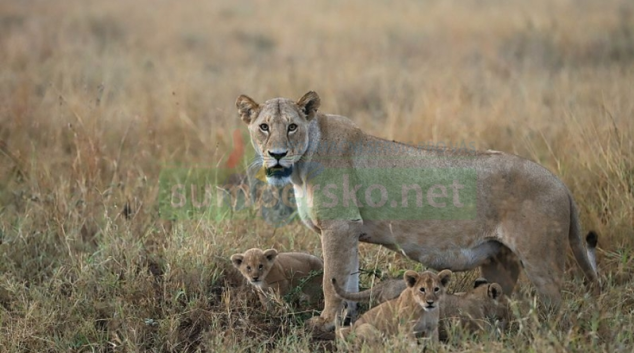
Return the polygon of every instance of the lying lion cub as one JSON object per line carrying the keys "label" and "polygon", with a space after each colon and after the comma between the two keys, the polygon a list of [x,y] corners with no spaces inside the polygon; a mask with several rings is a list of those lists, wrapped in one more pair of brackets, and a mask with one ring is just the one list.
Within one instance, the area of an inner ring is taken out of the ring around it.
{"label": "lying lion cub", "polygon": [[242,274],[250,284],[258,288],[258,294],[263,305],[268,306],[269,302],[266,293],[272,291],[282,296],[286,295],[293,289],[301,286],[302,298],[312,303],[318,302],[322,292],[322,281],[323,263],[321,259],[309,254],[293,252],[285,253],[279,253],[274,249],[263,250],[253,247],[242,254],[235,254],[231,256],[232,263]]}
{"label": "lying lion cub", "polygon": [[511,317],[511,311],[508,297],[504,294],[501,286],[496,283],[488,283],[486,279],[480,278],[475,281],[474,288],[468,292],[458,293],[451,295],[447,295],[441,307],[441,313],[440,338],[444,341],[447,337],[447,325],[451,323],[457,323],[467,331],[471,333],[484,330],[491,322],[497,325],[503,330]]}
{"label": "lying lion cub", "polygon": [[[510,317],[509,299],[504,294],[500,285],[496,283],[488,283],[486,279],[480,278],[475,281],[472,291],[445,295],[445,300],[441,302],[440,321],[441,319],[440,334],[441,339],[446,339],[446,332],[445,327],[448,322],[456,321],[469,332],[474,332],[484,329],[487,319],[497,322],[503,330]],[[351,293],[344,290],[339,286],[335,284],[335,290],[338,296],[344,299],[357,302],[372,301],[379,303],[394,299],[407,288],[407,284],[402,280],[394,279],[385,279],[371,289],[356,293]]]}
{"label": "lying lion cub", "polygon": [[[407,271],[404,275],[404,281],[406,288],[397,298],[388,301],[371,309],[360,317],[352,326],[343,328],[337,326],[337,336],[343,339],[352,334],[364,341],[376,341],[387,335],[395,335],[399,333],[405,333],[414,343],[416,337],[426,337],[437,343],[439,334],[438,329],[440,306],[444,300],[446,287],[452,272],[448,270],[444,270],[436,274],[427,270],[420,274],[414,271]],[[332,283],[337,294],[345,293],[333,277]]]}

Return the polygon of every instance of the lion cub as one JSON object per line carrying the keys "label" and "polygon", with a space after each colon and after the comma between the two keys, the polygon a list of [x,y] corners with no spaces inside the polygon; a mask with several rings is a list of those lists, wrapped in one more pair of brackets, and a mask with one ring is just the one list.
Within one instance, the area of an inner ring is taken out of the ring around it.
{"label": "lion cub", "polygon": [[[405,272],[403,280],[407,288],[396,298],[388,301],[371,309],[361,316],[352,326],[343,328],[337,326],[337,336],[343,339],[352,334],[364,341],[376,341],[386,335],[395,335],[399,333],[405,333],[414,343],[417,336],[428,338],[434,342],[438,342],[438,327],[440,311],[440,307],[445,296],[446,287],[452,273],[450,270],[444,270],[436,274],[427,270],[420,274],[412,270]],[[345,299],[341,294],[345,293],[333,277],[332,282],[336,293]]]}
{"label": "lion cub", "polygon": [[467,331],[471,333],[484,330],[488,326],[490,321],[497,325],[503,330],[511,317],[510,303],[508,297],[504,294],[501,286],[496,283],[488,283],[486,279],[480,278],[475,281],[474,288],[468,292],[458,293],[451,295],[447,295],[441,307],[441,311],[440,338],[444,341],[447,337],[447,325],[453,323],[457,323]]}
{"label": "lion cub", "polygon": [[301,298],[311,303],[317,303],[322,293],[322,283],[323,263],[321,259],[309,254],[293,252],[279,253],[274,249],[263,250],[253,247],[242,254],[235,254],[231,256],[232,265],[239,270],[249,283],[259,289],[258,294],[263,305],[268,306],[270,302],[266,294],[272,291],[282,296],[286,295],[299,286],[302,293]]}
{"label": "lion cub", "polygon": [[[508,297],[504,294],[500,285],[496,283],[489,283],[485,278],[480,278],[475,281],[473,289],[467,292],[451,294],[446,294],[445,300],[441,302],[440,319],[440,336],[442,340],[446,339],[446,325],[451,322],[456,322],[470,333],[485,329],[487,319],[498,323],[500,328],[504,329],[510,318],[511,312]],[[338,296],[346,300],[358,302],[363,302],[372,300],[378,304],[395,298],[408,287],[405,282],[397,279],[385,279],[371,289],[356,293],[347,292],[338,286],[334,286]]]}

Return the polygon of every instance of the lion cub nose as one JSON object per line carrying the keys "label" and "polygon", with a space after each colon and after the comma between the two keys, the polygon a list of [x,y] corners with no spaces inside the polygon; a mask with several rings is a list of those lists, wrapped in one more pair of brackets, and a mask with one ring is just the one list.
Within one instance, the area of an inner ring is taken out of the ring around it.
{"label": "lion cub nose", "polygon": [[434,304],[434,300],[428,300],[426,301],[429,306],[430,304],[430,306]]}
{"label": "lion cub nose", "polygon": [[253,281],[257,281],[259,278],[259,276],[255,276],[257,277],[253,277]]}
{"label": "lion cub nose", "polygon": [[272,157],[276,159],[278,161],[287,155],[287,151],[280,153],[274,153],[270,151],[267,153]]}

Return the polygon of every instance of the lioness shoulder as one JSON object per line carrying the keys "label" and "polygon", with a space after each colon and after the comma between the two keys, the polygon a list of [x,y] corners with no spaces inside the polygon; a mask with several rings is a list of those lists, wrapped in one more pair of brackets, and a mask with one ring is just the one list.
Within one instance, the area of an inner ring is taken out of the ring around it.
{"label": "lioness shoulder", "polygon": [[231,261],[234,267],[238,269],[248,282],[259,289],[258,293],[264,304],[269,304],[265,294],[272,291],[282,296],[286,295],[296,288],[300,289],[303,298],[312,303],[317,302],[321,295],[323,264],[322,260],[313,255],[296,252],[279,253],[274,249],[263,250],[256,248],[252,248],[241,254],[235,254],[231,256]]}

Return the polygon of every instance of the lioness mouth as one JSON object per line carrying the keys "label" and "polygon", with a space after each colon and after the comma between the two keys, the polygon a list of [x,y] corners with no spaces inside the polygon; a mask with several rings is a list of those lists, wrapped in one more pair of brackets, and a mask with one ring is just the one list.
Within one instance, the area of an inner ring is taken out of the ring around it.
{"label": "lioness mouth", "polygon": [[290,176],[292,172],[292,166],[287,168],[282,166],[278,164],[278,165],[268,168],[265,169],[266,175],[267,177],[271,177],[282,178]]}

